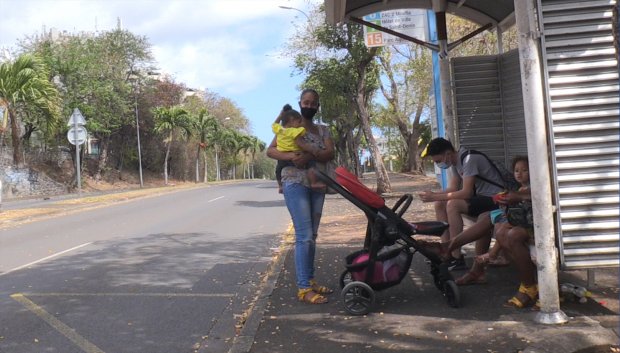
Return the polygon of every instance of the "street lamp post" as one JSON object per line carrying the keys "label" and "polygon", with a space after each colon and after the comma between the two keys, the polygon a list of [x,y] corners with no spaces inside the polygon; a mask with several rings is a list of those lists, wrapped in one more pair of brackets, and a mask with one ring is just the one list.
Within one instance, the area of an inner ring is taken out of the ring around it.
{"label": "street lamp post", "polygon": [[137,98],[139,87],[139,77],[137,73],[133,71],[129,72],[129,76],[128,80],[132,83],[134,96],[134,109],[136,126],[137,144],[138,157],[139,167],[139,172],[140,186],[142,189],[144,185],[143,182],[143,176],[141,158],[141,145],[140,141],[139,118],[139,113],[138,109]]}
{"label": "street lamp post", "polygon": [[143,188],[143,174],[142,172],[141,153],[140,132],[139,127],[139,118],[137,100],[137,88],[134,92],[135,117],[136,121],[137,146],[138,152],[139,165],[139,169],[140,187]]}
{"label": "street lamp post", "polygon": [[[315,28],[313,23],[311,19],[308,15],[307,13],[300,9],[292,7],[286,6],[279,6],[279,8],[287,10],[292,10],[297,11],[304,15],[306,18],[308,22],[308,26],[310,27],[311,33],[315,33]],[[314,57],[316,60],[317,56],[316,51],[317,48],[316,41],[313,46]]]}
{"label": "street lamp post", "polygon": [[311,22],[309,16],[303,11],[297,8],[285,6],[279,6],[280,8],[288,10],[293,10],[297,11],[301,13],[307,18],[309,22]]}

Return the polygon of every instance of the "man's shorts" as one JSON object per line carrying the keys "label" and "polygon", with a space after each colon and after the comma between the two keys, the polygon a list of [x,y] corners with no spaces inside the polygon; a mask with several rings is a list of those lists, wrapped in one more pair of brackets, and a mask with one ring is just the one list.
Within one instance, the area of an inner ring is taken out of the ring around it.
{"label": "man's shorts", "polygon": [[476,217],[485,212],[495,210],[493,209],[498,209],[498,205],[494,203],[492,197],[486,196],[473,196],[468,203],[468,215],[472,217]]}

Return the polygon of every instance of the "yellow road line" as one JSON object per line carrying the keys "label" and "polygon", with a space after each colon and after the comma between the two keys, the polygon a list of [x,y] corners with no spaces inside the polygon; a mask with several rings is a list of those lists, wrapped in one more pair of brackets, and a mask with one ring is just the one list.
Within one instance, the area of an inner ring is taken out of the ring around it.
{"label": "yellow road line", "polygon": [[105,353],[99,348],[81,336],[73,329],[62,322],[50,314],[20,293],[17,293],[10,296],[15,300],[42,319],[57,331],[63,335],[87,353]]}

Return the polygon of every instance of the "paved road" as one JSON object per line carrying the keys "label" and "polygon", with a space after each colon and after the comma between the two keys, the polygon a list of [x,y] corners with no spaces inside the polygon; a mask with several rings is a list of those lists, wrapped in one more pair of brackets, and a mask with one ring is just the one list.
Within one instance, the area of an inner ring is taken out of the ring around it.
{"label": "paved road", "polygon": [[249,182],[181,191],[5,229],[0,236],[0,353],[62,352],[114,352],[226,352],[232,342],[236,324],[250,304],[263,274],[271,261],[271,249],[279,246],[280,234],[286,230],[289,220],[282,198],[277,194],[274,182]]}

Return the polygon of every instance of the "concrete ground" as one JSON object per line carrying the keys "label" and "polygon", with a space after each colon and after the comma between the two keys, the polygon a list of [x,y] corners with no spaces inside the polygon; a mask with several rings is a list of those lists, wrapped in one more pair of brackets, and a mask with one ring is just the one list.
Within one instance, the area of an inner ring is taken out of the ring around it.
{"label": "concrete ground", "polygon": [[[309,305],[296,301],[291,233],[285,236],[264,281],[263,286],[230,352],[426,352],[476,352],[541,353],[545,352],[604,353],[619,352],[619,311],[618,268],[595,270],[595,283],[589,289],[593,294],[584,305],[568,298],[562,302],[561,309],[570,319],[567,324],[546,326],[534,322],[535,312],[529,309],[516,310],[502,307],[502,303],[514,294],[518,286],[514,269],[510,267],[493,268],[488,271],[489,284],[461,287],[462,307],[457,309],[449,307],[439,291],[434,287],[425,258],[419,254],[414,255],[411,270],[400,284],[377,293],[371,313],[365,316],[351,316],[345,310],[340,298],[339,277],[344,268],[345,255],[362,248],[367,221],[360,209],[338,195],[328,195],[317,246],[317,280],[337,290],[326,305]],[[85,195],[79,198],[55,197],[45,200],[5,203],[0,214],[0,229],[86,209],[102,207],[108,204],[173,191],[179,187],[165,187],[130,191],[104,195]],[[385,198],[389,206],[404,193],[415,194],[422,190],[439,188],[432,177],[391,174],[394,196]],[[421,203],[416,197],[405,217],[409,221],[434,220],[432,205]],[[579,285],[587,285],[586,271],[559,271],[560,283],[570,282]],[[469,265],[472,259],[473,248],[467,245],[464,249]],[[365,182],[372,186],[375,182],[368,176]]]}
{"label": "concrete ground", "polygon": [[[511,266],[491,268],[488,272],[489,284],[459,287],[463,306],[457,309],[451,308],[433,284],[428,265],[422,255],[415,253],[410,272],[399,285],[376,293],[376,301],[370,314],[363,316],[352,316],[345,311],[340,294],[339,277],[344,268],[345,256],[362,248],[367,222],[363,213],[348,201],[337,195],[329,195],[326,204],[318,241],[316,265],[318,280],[336,290],[329,298],[330,303],[322,305],[310,305],[297,302],[294,275],[292,236],[288,237],[282,250],[284,255],[274,266],[275,272],[271,274],[231,352],[391,352],[546,352],[604,353],[619,352],[619,313],[618,268],[596,270],[596,283],[590,289],[592,296],[584,305],[568,297],[561,303],[561,309],[570,319],[565,325],[542,325],[534,321],[536,312],[530,309],[506,309],[502,304],[516,292],[518,285],[515,271]],[[432,177],[391,175],[394,197],[385,198],[389,206],[404,192],[415,194],[421,190],[437,187]],[[432,205],[414,201],[404,218],[410,221],[434,220]],[[587,285],[586,271],[559,272],[560,283],[569,282],[579,285]],[[474,249],[468,245],[464,249],[470,266]],[[456,277],[463,272],[454,272]]]}

